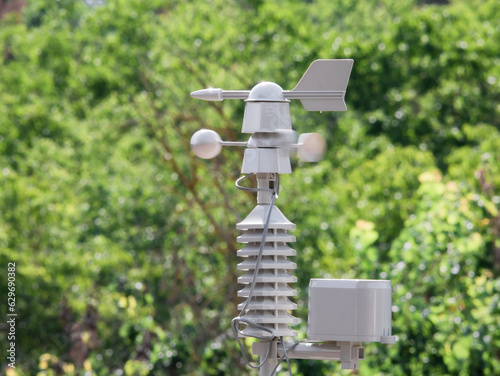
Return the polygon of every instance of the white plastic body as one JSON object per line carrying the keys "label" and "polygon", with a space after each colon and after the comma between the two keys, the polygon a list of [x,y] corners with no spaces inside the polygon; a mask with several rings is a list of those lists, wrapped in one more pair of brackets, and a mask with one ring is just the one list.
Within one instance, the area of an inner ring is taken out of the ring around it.
{"label": "white plastic body", "polygon": [[272,173],[287,174],[291,173],[291,169],[290,158],[288,150],[275,148],[248,148],[245,150],[241,172],[244,174],[253,173]]}
{"label": "white plastic body", "polygon": [[242,132],[253,134],[248,144],[249,148],[245,150],[241,172],[245,174],[252,173],[271,173],[286,174],[291,173],[290,156],[289,150],[279,145],[284,138],[285,134],[292,131],[289,104],[283,96],[283,91],[279,85],[269,82],[262,82],[254,87],[249,94],[246,104],[242,128]]}
{"label": "white plastic body", "polygon": [[395,343],[395,338],[391,334],[391,319],[392,297],[390,280],[356,280],[334,279],[311,279],[309,287],[309,297],[308,340],[337,341],[370,342]]}
{"label": "white plastic body", "polygon": [[[335,342],[315,343],[285,343],[285,348],[287,348],[287,357],[291,359],[329,360],[336,360],[341,362],[341,369],[359,369],[359,361],[365,359],[365,349],[360,342],[339,341]],[[268,350],[266,342],[254,342],[252,345],[252,354],[257,355],[264,356]],[[269,357],[272,359],[284,356],[283,346],[280,342],[279,346],[275,341],[272,346]],[[267,376],[271,373],[260,373]]]}
{"label": "white plastic body", "polygon": [[[287,284],[296,282],[297,278],[290,273],[296,268],[296,264],[287,258],[296,255],[296,251],[285,243],[295,242],[295,237],[287,232],[295,229],[295,225],[287,219],[279,209],[273,205],[269,220],[268,230],[262,252],[262,257],[258,266],[257,260],[270,203],[270,192],[263,192],[258,197],[258,204],[244,220],[237,224],[237,229],[243,233],[236,240],[247,245],[236,253],[244,260],[236,267],[245,273],[238,278],[238,283],[245,286],[238,292],[238,296],[247,299],[237,306],[239,310],[243,309],[250,294],[251,285],[256,268],[258,268],[253,296],[248,305],[244,317],[273,331],[275,336],[296,336],[297,332],[288,326],[296,324],[300,321],[287,311],[296,309],[297,305],[289,299],[298,293]],[[258,186],[262,188],[269,185],[275,178],[270,174],[257,174]],[[258,329],[249,327],[243,330],[243,335],[265,335],[266,333]]]}
{"label": "white plastic body", "polygon": [[294,89],[288,93],[284,93],[285,98],[299,98],[304,107],[308,111],[346,111],[347,108],[344,101],[345,93],[349,79],[353,64],[353,59],[321,59],[313,62],[310,66]]}
{"label": "white plastic body", "polygon": [[222,141],[218,133],[212,130],[205,129],[201,129],[193,134],[190,141],[190,144],[193,151],[197,156],[203,159],[209,159],[213,158],[219,154],[221,150],[222,146]]}
{"label": "white plastic body", "polygon": [[247,102],[245,106],[245,110],[242,128],[242,133],[269,132],[276,132],[280,130],[291,130],[292,128],[291,124],[289,103],[285,102],[274,102],[266,101],[258,102]]}
{"label": "white plastic body", "polygon": [[272,86],[265,83],[259,84],[263,84],[269,86],[264,90],[259,90],[259,93],[246,90],[225,90],[218,88],[212,88],[200,90],[191,93],[192,97],[208,101],[220,101],[226,99],[244,99],[262,101],[266,101],[299,99],[307,111],[344,111],[347,109],[344,101],[345,94],[353,63],[353,59],[320,59],[312,62],[308,69],[294,89],[282,91],[277,99]]}
{"label": "white plastic body", "polygon": [[[291,126],[289,103],[290,99],[299,99],[307,111],[346,111],[344,98],[353,63],[352,59],[314,61],[293,90],[283,91],[279,85],[271,82],[262,82],[250,90],[225,90],[217,88],[202,89],[190,94],[195,98],[212,101],[221,101],[225,99],[246,99],[246,104],[242,132],[253,134],[247,142],[223,142],[215,132],[204,130],[192,136],[191,145],[196,154],[202,158],[213,158],[220,152],[221,146],[247,146],[243,161],[242,174],[256,173],[259,190],[257,194],[257,207],[236,227],[242,232],[237,241],[246,245],[237,254],[244,259],[237,267],[243,273],[237,280],[243,287],[237,295],[245,300],[238,305],[238,310],[244,310],[244,318],[265,328],[250,326],[240,331],[240,336],[266,337],[271,331],[274,338],[271,342],[264,341],[253,343],[253,354],[265,359],[259,375],[267,376],[271,374],[278,358],[285,356],[284,345],[288,358],[309,359],[339,360],[343,369],[357,369],[359,360],[364,359],[365,353],[361,342],[394,343],[396,338],[391,335],[391,318],[392,298],[390,281],[311,279],[309,291],[309,318],[308,341],[326,341],[326,343],[284,343],[279,349],[277,337],[296,336],[297,332],[289,326],[300,322],[288,312],[297,309],[297,305],[289,299],[298,293],[288,285],[298,280],[292,273],[297,265],[287,259],[297,252],[285,244],[296,240],[287,232],[296,228],[273,204],[267,227],[267,212],[274,201],[269,190],[277,181],[276,174],[291,173],[290,154],[297,151],[300,159],[306,161],[317,161],[324,157],[326,146],[323,138],[316,134],[304,134],[298,140]],[[265,227],[267,232],[261,249]]]}
{"label": "white plastic body", "polygon": [[298,140],[298,146],[297,151],[299,159],[306,162],[317,162],[321,160],[324,156],[326,152],[326,142],[324,138],[320,134],[314,133],[304,133],[306,134],[301,134]]}
{"label": "white plastic body", "polygon": [[[275,336],[296,336],[297,332],[288,326],[296,324],[300,321],[287,312],[296,309],[297,305],[288,299],[293,296],[298,293],[287,284],[298,281],[289,271],[296,269],[296,264],[288,260],[288,256],[294,256],[297,252],[285,243],[295,241],[295,237],[286,231],[295,229],[295,225],[284,216],[278,208],[274,206],[264,247],[262,259],[260,264],[253,297],[248,306],[248,311],[244,317],[273,330]],[[253,274],[256,267],[257,256],[265,223],[265,217],[270,205],[260,204],[241,222],[236,227],[243,232],[236,241],[247,245],[236,254],[244,259],[237,268],[245,273],[238,279],[238,283],[246,286],[237,293],[239,297],[248,298]],[[266,334],[257,329],[248,328],[243,331],[247,335],[261,335]],[[238,304],[238,309],[242,309],[245,303]]]}

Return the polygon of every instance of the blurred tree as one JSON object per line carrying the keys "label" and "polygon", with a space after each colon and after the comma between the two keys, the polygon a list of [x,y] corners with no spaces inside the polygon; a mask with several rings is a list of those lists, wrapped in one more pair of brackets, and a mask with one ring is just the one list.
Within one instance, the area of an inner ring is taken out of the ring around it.
{"label": "blurred tree", "polygon": [[[361,374],[498,374],[500,357],[498,279],[500,177],[499,143],[500,7],[497,1],[457,1],[445,6],[421,6],[420,2],[323,0],[219,1],[108,0],[103,6],[88,7],[83,1],[30,1],[20,24],[14,16],[2,18],[0,32],[0,188],[0,263],[17,262],[18,374],[218,375],[250,373],[228,331],[237,304],[235,224],[254,206],[253,197],[237,191],[232,184],[240,171],[241,151],[225,150],[213,161],[198,160],[189,150],[189,138],[200,127],[214,128],[225,139],[238,141],[244,106],[236,101],[200,103],[189,98],[189,92],[209,86],[246,90],[261,80],[273,80],[286,89],[293,88],[311,61],[317,58],[355,58],[355,64],[347,94],[349,111],[344,114],[308,114],[296,103],[292,108],[293,125],[298,132],[320,131],[330,146],[326,160],[314,165],[294,162],[295,173],[284,177],[278,205],[296,225],[300,315],[306,324],[307,286],[310,277],[391,278],[394,286],[394,331],[401,341],[390,349],[370,344]],[[294,374],[323,374],[339,368],[333,363],[296,361]]]}

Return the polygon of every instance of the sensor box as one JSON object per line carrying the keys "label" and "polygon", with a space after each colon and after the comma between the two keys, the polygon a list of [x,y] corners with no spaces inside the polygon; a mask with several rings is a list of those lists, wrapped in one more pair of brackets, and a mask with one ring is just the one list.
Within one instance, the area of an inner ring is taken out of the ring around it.
{"label": "sensor box", "polygon": [[394,343],[396,338],[391,335],[391,314],[392,304],[391,283],[387,280],[358,280],[336,279],[311,279],[309,289],[308,340],[337,341]]}

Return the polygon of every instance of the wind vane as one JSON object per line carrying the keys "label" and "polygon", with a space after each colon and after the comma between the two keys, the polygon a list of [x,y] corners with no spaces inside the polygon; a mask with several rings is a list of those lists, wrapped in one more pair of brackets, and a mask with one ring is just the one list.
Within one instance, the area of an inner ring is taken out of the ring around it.
{"label": "wind vane", "polygon": [[[284,337],[296,337],[298,332],[289,327],[300,321],[289,313],[298,306],[289,299],[298,293],[287,284],[298,281],[291,272],[298,266],[287,258],[297,254],[287,244],[296,240],[289,232],[296,228],[275,205],[279,192],[279,174],[291,174],[290,155],[296,153],[301,160],[312,162],[319,161],[325,154],[326,144],[322,136],[314,133],[298,135],[292,130],[289,105],[290,99],[299,99],[307,111],[346,111],[345,93],[353,63],[351,59],[324,59],[313,62],[293,90],[284,90],[277,84],[270,82],[259,83],[251,90],[225,90],[218,88],[203,89],[190,93],[195,98],[210,101],[221,101],[225,99],[244,99],[246,103],[242,132],[252,134],[247,142],[223,141],[215,131],[204,129],[196,132],[191,139],[191,148],[197,156],[207,159],[216,157],[223,146],[246,146],[241,173],[245,174],[236,181],[236,188],[257,193],[257,205],[245,219],[235,226],[242,232],[236,241],[246,245],[236,254],[244,259],[237,268],[244,272],[237,282],[245,286],[237,295],[245,299],[237,306],[241,314],[232,320],[231,326],[249,367],[260,369],[260,376],[274,375],[282,361],[286,361],[291,376],[289,359],[309,359],[340,360],[342,369],[358,369],[358,362],[365,357],[363,342],[395,343],[396,339],[391,333],[391,311],[392,301],[390,280],[311,279],[309,289],[309,312],[307,341],[287,342]],[[240,338],[253,337],[259,339],[252,345],[252,354],[260,356],[259,364],[253,364],[247,359]],[[256,175],[257,188],[243,187],[240,183],[250,175]]]}

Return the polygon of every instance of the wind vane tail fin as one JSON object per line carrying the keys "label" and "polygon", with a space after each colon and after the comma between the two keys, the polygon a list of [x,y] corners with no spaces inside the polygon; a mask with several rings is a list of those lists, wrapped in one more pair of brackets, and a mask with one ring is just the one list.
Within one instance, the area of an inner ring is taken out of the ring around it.
{"label": "wind vane tail fin", "polygon": [[344,101],[344,97],[353,64],[353,59],[321,59],[313,62],[304,74],[294,89],[290,91],[300,100],[307,111],[344,111],[347,109]]}

